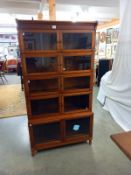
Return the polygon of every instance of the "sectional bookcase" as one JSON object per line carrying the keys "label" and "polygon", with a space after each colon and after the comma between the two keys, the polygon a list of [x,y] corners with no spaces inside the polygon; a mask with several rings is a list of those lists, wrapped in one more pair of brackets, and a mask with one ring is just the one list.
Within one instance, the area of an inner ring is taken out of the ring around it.
{"label": "sectional bookcase", "polygon": [[93,125],[92,99],[93,85],[93,67],[95,48],[96,22],[80,22],[74,23],[70,22],[54,21],[17,20],[17,25],[20,50],[22,61],[22,69],[24,84],[24,88],[26,100],[27,111],[29,131],[32,154],[33,155],[39,150],[56,147],[64,145],[88,141],[90,145],[92,141]]}

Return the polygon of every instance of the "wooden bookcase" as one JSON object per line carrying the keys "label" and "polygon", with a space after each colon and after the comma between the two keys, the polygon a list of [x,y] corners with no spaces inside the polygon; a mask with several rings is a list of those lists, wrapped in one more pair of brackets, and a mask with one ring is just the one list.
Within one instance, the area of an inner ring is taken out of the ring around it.
{"label": "wooden bookcase", "polygon": [[30,139],[32,154],[33,155],[39,150],[70,144],[87,141],[91,144],[92,140],[93,124],[92,99],[93,85],[93,67],[95,48],[96,22],[82,22],[74,23],[70,22],[46,21],[33,21],[17,20],[17,25],[22,63],[22,67],[24,83],[24,88],[26,100],[28,118]]}

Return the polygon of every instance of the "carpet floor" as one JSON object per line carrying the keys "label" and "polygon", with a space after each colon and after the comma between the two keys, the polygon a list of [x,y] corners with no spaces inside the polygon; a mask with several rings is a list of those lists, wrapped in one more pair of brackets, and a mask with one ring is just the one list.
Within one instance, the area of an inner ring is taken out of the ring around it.
{"label": "carpet floor", "polygon": [[0,118],[9,117],[24,115],[26,115],[27,111],[26,113],[26,109],[24,93],[21,89],[21,85],[19,84],[15,84],[13,85],[1,85],[0,88],[0,92],[1,96],[0,99]]}

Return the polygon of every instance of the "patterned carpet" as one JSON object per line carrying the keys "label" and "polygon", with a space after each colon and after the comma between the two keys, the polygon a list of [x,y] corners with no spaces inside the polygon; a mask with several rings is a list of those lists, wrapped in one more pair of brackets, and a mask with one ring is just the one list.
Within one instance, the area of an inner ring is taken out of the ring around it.
{"label": "patterned carpet", "polygon": [[24,93],[25,92],[21,91],[21,86],[20,84],[17,84],[13,85],[0,85],[0,95],[1,93],[0,98],[0,118],[9,117],[24,115],[26,115],[26,109],[25,102]]}

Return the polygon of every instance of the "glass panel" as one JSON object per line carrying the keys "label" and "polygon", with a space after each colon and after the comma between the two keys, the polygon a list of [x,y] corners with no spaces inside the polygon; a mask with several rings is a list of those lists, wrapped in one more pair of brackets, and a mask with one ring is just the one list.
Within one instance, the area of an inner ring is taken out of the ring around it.
{"label": "glass panel", "polygon": [[28,58],[30,57],[26,58],[27,73],[34,73],[49,72],[56,72],[57,70],[57,58],[55,57],[37,57],[33,58],[33,57]]}
{"label": "glass panel", "polygon": [[55,33],[39,33],[41,32],[37,33],[25,32],[24,34],[23,32],[24,45],[24,49],[27,50],[56,50],[57,48],[57,34]]}
{"label": "glass panel", "polygon": [[63,49],[67,50],[80,49],[91,49],[92,47],[92,33],[63,33]]}
{"label": "glass panel", "polygon": [[48,99],[32,100],[31,103],[31,107],[32,115],[42,115],[54,113],[58,113],[59,111],[59,99],[57,98],[50,98],[52,99]]}
{"label": "glass panel", "polygon": [[64,59],[64,66],[63,70],[65,71],[69,71],[82,70],[87,70],[91,69],[91,56],[65,56]]}
{"label": "glass panel", "polygon": [[77,95],[75,96],[68,96],[64,97],[64,112],[67,112],[77,110],[87,110],[89,107],[89,95]]}
{"label": "glass panel", "polygon": [[85,87],[86,89],[90,88],[90,77],[88,76],[84,76],[86,77],[68,77],[64,78],[64,89],[67,90],[84,89]]}
{"label": "glass panel", "polygon": [[35,125],[34,124],[33,129],[35,141],[36,145],[37,144],[50,141],[59,140],[60,140],[61,136],[60,135],[60,123],[58,122],[53,122],[55,123],[51,123],[39,125]]}
{"label": "glass panel", "polygon": [[58,79],[56,78],[52,78],[54,79],[50,79],[38,80],[30,80],[29,87],[29,89],[30,93],[45,92],[51,92],[58,91]]}
{"label": "glass panel", "polygon": [[89,133],[90,119],[89,117],[87,118],[68,120],[66,122],[66,136],[68,137],[72,137],[73,135],[77,135],[82,134],[87,135]]}

